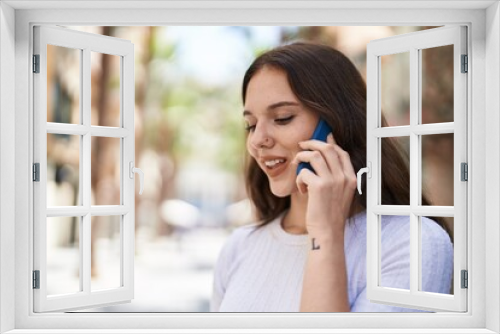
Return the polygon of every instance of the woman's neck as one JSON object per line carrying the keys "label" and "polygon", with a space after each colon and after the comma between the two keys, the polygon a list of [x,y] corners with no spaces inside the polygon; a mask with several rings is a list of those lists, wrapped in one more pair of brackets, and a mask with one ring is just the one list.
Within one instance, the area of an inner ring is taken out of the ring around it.
{"label": "woman's neck", "polygon": [[290,208],[284,217],[281,224],[283,229],[287,232],[291,234],[307,234],[306,222],[307,198],[307,194],[302,194],[297,191],[291,194],[290,204]]}

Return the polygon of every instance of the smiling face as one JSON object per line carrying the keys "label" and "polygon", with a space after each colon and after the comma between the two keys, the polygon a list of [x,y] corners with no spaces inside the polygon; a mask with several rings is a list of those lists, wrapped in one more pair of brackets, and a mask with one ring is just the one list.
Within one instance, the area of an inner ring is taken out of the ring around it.
{"label": "smiling face", "polygon": [[291,89],[284,71],[268,67],[264,67],[253,76],[247,87],[244,116],[247,124],[248,135],[246,144],[248,152],[257,162],[260,167],[268,177],[272,193],[279,197],[285,197],[296,191],[296,165],[292,165],[291,162],[300,150],[298,142],[310,139],[320,117],[303,106],[294,94]]}

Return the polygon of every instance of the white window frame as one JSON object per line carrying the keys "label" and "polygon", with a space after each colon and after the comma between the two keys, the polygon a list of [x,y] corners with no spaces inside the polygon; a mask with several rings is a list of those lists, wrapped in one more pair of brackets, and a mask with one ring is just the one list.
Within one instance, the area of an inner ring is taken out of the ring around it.
{"label": "white window frame", "polygon": [[[431,2],[403,1],[298,1],[288,3],[284,1],[193,2],[103,1],[92,2],[10,1],[0,2],[0,70],[0,164],[0,215],[1,220],[0,275],[0,332],[33,333],[62,328],[66,334],[84,328],[90,333],[103,333],[115,329],[127,329],[127,333],[179,333],[175,328],[191,328],[191,333],[235,333],[236,329],[253,328],[254,333],[285,332],[304,333],[308,332],[339,333],[341,328],[351,328],[350,333],[416,333],[410,328],[419,328],[421,333],[447,333],[461,330],[465,333],[500,333],[500,263],[499,259],[500,229],[500,176],[498,172],[500,157],[499,113],[500,99],[496,94],[500,89],[500,9],[497,1],[435,1]],[[34,314],[31,284],[32,255],[32,183],[30,179],[33,134],[32,107],[27,96],[32,96],[31,65],[32,27],[36,24],[84,25],[404,25],[410,26],[461,24],[469,27],[469,77],[468,115],[469,185],[468,232],[469,304],[468,313],[402,314],[368,314],[364,313],[312,314]],[[133,9],[102,9],[128,6]]]}

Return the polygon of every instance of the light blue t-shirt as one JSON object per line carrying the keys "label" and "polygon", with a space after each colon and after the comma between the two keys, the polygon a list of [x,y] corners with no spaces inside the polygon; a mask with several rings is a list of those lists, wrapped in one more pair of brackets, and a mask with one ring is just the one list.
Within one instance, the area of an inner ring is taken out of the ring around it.
{"label": "light blue t-shirt", "polygon": [[[281,223],[284,213],[273,221],[259,229],[256,225],[240,227],[234,231],[223,247],[216,265],[214,280],[214,291],[211,303],[211,312],[299,312],[304,269],[307,256],[311,246],[307,235],[294,235],[283,230]],[[420,312],[422,311],[369,302],[366,295],[366,212],[362,212],[348,220],[345,227],[345,244],[346,268],[348,280],[348,295],[351,312]],[[382,255],[381,264],[381,286],[395,288],[410,289],[410,222],[408,216],[383,216],[381,226]],[[453,270],[453,246],[447,233],[436,222],[424,217],[421,224],[422,242],[422,291],[444,293],[450,293]]]}

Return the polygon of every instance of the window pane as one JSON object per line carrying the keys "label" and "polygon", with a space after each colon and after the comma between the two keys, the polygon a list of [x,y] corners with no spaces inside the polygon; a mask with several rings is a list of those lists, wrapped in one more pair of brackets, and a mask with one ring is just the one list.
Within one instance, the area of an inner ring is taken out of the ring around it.
{"label": "window pane", "polygon": [[380,260],[380,286],[383,287],[404,289],[409,291],[410,285],[410,220],[409,216],[381,216],[380,231],[380,243],[381,247]]}
{"label": "window pane", "polygon": [[[423,195],[427,196],[427,203],[424,205],[450,206],[454,206],[454,134],[439,134],[435,135],[425,135],[421,137],[422,141],[422,183]],[[424,204],[424,197],[422,197],[422,204]]]}
{"label": "window pane", "polygon": [[80,146],[81,136],[73,135],[51,134],[47,134],[47,206],[74,206],[81,205],[80,190]]}
{"label": "window pane", "polygon": [[444,46],[426,49],[421,49],[422,73],[421,91],[422,99],[422,116],[421,124],[448,122],[454,122],[454,90],[453,51],[454,53],[453,45]]}
{"label": "window pane", "polygon": [[454,262],[453,243],[454,218],[450,217],[420,217],[421,269],[420,291],[448,294],[453,294],[453,268]]}
{"label": "window pane", "polygon": [[79,240],[80,230],[80,223],[81,217],[51,217],[46,219],[47,225],[47,295],[53,295],[81,292],[80,279],[80,244]]}
{"label": "window pane", "polygon": [[92,137],[91,142],[92,155],[91,159],[92,205],[120,205],[121,177],[120,165],[121,153],[120,138],[96,137]]}
{"label": "window pane", "polygon": [[409,156],[410,148],[410,140],[408,135],[401,137],[397,137],[381,138],[381,183],[382,205],[410,205],[410,199],[409,194],[410,190],[409,166],[410,160]]}
{"label": "window pane", "polygon": [[410,97],[410,77],[409,64],[410,56],[409,52],[405,52],[396,54],[381,56],[381,67],[380,71],[381,79],[381,102],[382,114],[387,122],[387,126],[396,126],[409,125]]}
{"label": "window pane", "polygon": [[78,124],[80,121],[80,81],[81,83],[80,72],[81,50],[51,45],[47,45],[47,122],[68,123]]}
{"label": "window pane", "polygon": [[120,73],[120,64],[121,56],[112,55],[95,52],[91,52],[91,104],[92,108],[91,115],[91,124],[101,126],[120,127],[121,122],[120,115],[120,82],[121,78]]}
{"label": "window pane", "polygon": [[121,287],[121,236],[121,216],[93,216],[91,219],[91,288],[92,291]]}

